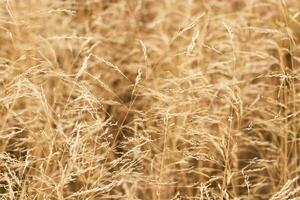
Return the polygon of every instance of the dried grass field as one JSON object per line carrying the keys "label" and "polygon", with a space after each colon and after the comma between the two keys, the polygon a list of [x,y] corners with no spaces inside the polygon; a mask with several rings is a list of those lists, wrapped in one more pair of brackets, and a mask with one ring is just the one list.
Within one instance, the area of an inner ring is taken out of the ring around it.
{"label": "dried grass field", "polygon": [[300,200],[300,0],[0,0],[0,199],[15,200],[65,200],[79,199],[180,200],[188,199],[211,200]]}

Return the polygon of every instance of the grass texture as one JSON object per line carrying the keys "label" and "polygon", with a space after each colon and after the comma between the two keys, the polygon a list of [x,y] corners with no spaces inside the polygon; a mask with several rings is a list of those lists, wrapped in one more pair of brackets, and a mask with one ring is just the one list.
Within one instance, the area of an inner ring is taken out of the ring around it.
{"label": "grass texture", "polygon": [[59,199],[122,199],[165,200],[169,199],[234,200],[300,200],[300,41],[300,0],[0,0],[0,199],[26,199],[30,200]]}

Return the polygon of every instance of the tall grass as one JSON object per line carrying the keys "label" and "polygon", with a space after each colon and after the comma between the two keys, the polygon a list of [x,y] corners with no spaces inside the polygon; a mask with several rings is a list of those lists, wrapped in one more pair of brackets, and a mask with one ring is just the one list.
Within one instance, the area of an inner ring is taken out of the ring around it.
{"label": "tall grass", "polygon": [[155,199],[159,200],[168,199],[270,199],[275,200],[300,199],[300,84],[300,1],[294,0],[79,0],[1,0],[0,7],[0,199]]}

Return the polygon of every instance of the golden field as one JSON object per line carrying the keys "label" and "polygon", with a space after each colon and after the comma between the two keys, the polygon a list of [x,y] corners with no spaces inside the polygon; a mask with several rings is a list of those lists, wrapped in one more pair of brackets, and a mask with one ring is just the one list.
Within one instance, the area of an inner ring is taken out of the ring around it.
{"label": "golden field", "polygon": [[211,200],[300,200],[300,22],[300,1],[296,0],[0,0],[0,199],[19,199],[37,200],[52,199],[114,199],[171,200],[188,199]]}

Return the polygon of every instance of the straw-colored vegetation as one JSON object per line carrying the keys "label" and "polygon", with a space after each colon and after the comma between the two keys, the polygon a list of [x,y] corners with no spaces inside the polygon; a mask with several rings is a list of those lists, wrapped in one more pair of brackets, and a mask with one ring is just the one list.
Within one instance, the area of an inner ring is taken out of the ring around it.
{"label": "straw-colored vegetation", "polygon": [[157,199],[250,200],[268,199],[275,200],[300,199],[300,51],[300,0],[0,0],[0,199],[60,199]]}

